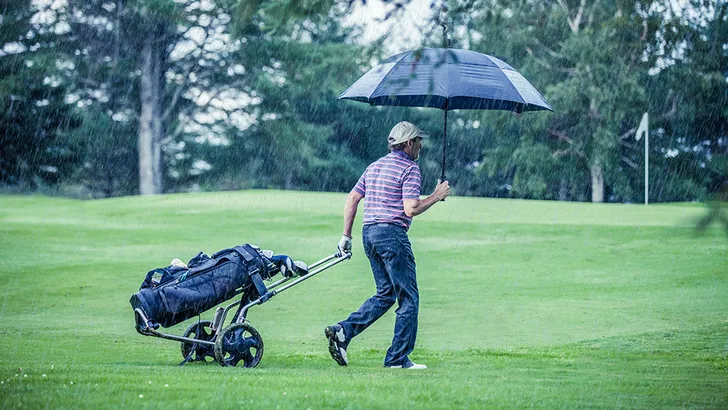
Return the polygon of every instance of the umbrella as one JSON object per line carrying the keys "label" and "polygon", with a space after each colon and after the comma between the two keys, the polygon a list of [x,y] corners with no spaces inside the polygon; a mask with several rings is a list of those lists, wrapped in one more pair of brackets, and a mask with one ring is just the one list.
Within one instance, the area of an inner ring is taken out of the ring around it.
{"label": "umbrella", "polygon": [[523,76],[502,60],[491,56],[468,50],[444,48],[424,48],[397,54],[388,58],[367,72],[337,98],[348,99],[376,105],[427,107],[438,108],[444,110],[444,136],[441,180],[445,180],[445,168],[447,129],[447,114],[448,110],[465,109],[506,110],[521,113],[526,111],[553,110],[543,97]]}

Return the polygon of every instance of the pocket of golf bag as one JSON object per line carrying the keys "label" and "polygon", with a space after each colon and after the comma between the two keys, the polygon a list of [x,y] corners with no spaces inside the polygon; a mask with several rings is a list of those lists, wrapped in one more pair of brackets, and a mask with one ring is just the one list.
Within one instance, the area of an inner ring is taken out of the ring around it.
{"label": "pocket of golf bag", "polygon": [[154,320],[164,327],[169,327],[201,313],[234,296],[236,289],[246,284],[247,272],[239,260],[232,260],[222,257],[218,264],[200,271],[190,273],[187,278],[181,281],[167,284],[153,289],[142,289],[133,296],[130,302],[134,308],[141,307],[150,320]]}

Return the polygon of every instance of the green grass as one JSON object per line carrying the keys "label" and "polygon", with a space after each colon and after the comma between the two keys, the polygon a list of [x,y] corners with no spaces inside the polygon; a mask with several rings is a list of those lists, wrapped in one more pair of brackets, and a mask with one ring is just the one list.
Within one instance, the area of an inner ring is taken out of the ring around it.
{"label": "green grass", "polygon": [[[728,408],[728,238],[717,226],[697,237],[693,225],[706,210],[693,204],[627,205],[451,198],[416,219],[410,234],[418,266],[421,305],[417,346],[410,358],[430,366],[424,373],[382,369],[382,359],[392,337],[394,309],[349,345],[350,367],[340,368],[329,358],[322,327],[343,319],[373,293],[374,285],[358,234],[361,212],[355,230],[354,258],[250,310],[249,319],[265,340],[264,358],[256,369],[223,368],[213,363],[176,366],[181,359],[178,343],[137,335],[128,301],[149,269],[167,264],[174,256],[187,260],[201,250],[209,253],[247,241],[311,263],[333,252],[340,235],[344,194],[247,191],[83,201],[40,197],[0,196],[0,407],[5,408],[355,408],[518,408],[529,407]],[[181,335],[188,322],[168,330]]]}

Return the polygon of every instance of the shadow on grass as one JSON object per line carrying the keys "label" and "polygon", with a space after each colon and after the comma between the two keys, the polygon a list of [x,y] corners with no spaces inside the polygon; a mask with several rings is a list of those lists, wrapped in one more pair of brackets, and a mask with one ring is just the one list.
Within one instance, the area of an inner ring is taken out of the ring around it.
{"label": "shadow on grass", "polygon": [[696,223],[696,229],[698,234],[702,234],[706,231],[708,227],[714,223],[717,223],[723,226],[728,236],[728,181],[724,186],[722,190],[718,193],[713,201],[709,201],[707,205],[708,213]]}

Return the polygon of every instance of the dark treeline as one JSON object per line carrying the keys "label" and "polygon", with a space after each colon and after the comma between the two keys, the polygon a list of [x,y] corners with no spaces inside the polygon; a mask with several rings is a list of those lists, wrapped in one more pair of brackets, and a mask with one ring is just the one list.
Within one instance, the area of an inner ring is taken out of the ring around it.
{"label": "dark treeline", "polygon": [[[427,192],[433,188],[440,171],[443,116],[440,110],[376,107],[335,98],[386,54],[387,38],[365,46],[357,42],[362,29],[342,26],[348,7],[360,1],[346,0],[288,1],[190,0],[0,0],[0,183],[6,191],[51,193],[86,198],[141,194],[256,188],[349,191],[367,164],[387,152],[386,135],[397,121],[411,121],[432,134],[420,161]],[[457,195],[607,202],[643,202],[644,145],[634,137],[644,111],[650,114],[650,202],[706,200],[725,188],[728,145],[728,7],[725,2],[695,0],[672,5],[662,1],[525,0],[463,0],[432,3],[432,17],[423,31],[423,44],[406,44],[403,50],[443,44],[438,22],[447,22],[453,46],[497,56],[515,67],[542,92],[556,113],[513,113],[478,111],[449,112],[448,177]],[[400,6],[408,7],[408,0],[374,0],[390,9],[392,19],[402,18]]]}

